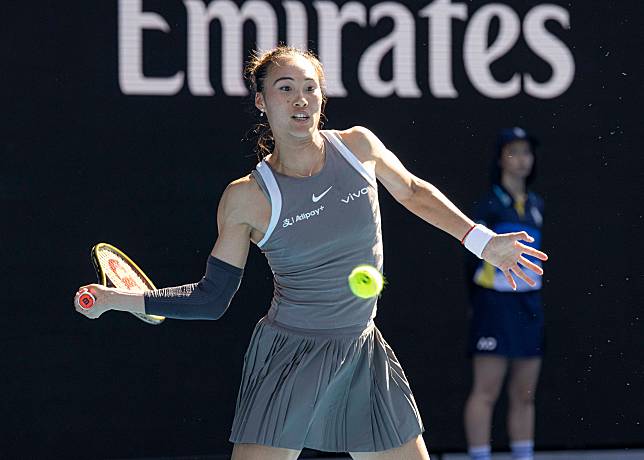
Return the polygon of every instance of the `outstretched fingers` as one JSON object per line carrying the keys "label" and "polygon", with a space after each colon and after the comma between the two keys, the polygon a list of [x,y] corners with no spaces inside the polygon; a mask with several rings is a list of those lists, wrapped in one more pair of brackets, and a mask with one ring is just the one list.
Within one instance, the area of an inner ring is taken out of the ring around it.
{"label": "outstretched fingers", "polygon": [[517,286],[515,281],[511,274],[509,269],[504,269],[502,271],[506,279],[514,291],[515,289],[516,291]]}
{"label": "outstretched fingers", "polygon": [[541,267],[522,256],[519,257],[518,263],[531,270],[537,274],[539,275],[543,275],[543,270]]}
{"label": "outstretched fingers", "polygon": [[534,242],[534,238],[524,231],[520,231],[522,232],[516,232],[510,233],[514,238],[514,239],[518,241],[521,240],[529,242]]}
{"label": "outstretched fingers", "polygon": [[509,269],[528,284],[531,286],[533,286],[537,283],[529,277],[519,266],[520,265],[516,264]]}
{"label": "outstretched fingers", "polygon": [[543,275],[543,270],[540,266],[524,257],[524,255],[529,255],[543,261],[548,260],[547,254],[520,242],[525,241],[530,243],[536,240],[526,232],[522,231],[503,235],[508,242],[508,235],[513,247],[502,259],[501,263],[495,264],[503,273],[509,285],[515,290],[517,289],[517,284],[514,276],[516,276],[524,281],[531,286],[536,286],[536,281],[530,278],[524,271],[522,267],[529,269],[538,275]]}
{"label": "outstretched fingers", "polygon": [[[521,249],[521,252],[535,257],[543,261],[548,260],[548,255],[545,253],[529,246],[523,244],[516,241],[515,245]],[[521,232],[519,233],[524,233],[525,235],[525,232]],[[523,238],[518,238],[521,239]]]}

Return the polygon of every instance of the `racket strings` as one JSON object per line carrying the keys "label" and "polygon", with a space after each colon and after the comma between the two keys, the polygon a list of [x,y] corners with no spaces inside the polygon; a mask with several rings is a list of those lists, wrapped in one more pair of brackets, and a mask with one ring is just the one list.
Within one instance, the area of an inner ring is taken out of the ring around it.
{"label": "racket strings", "polygon": [[[137,292],[142,292],[156,289],[154,285],[140,269],[126,256],[116,248],[106,243],[101,243],[92,248],[93,259],[101,282],[107,286]],[[144,313],[130,312],[130,313],[148,324],[157,325],[161,324],[165,320],[164,316],[148,315]]]}
{"label": "racket strings", "polygon": [[118,254],[106,248],[101,248],[96,254],[99,264],[106,277],[116,288],[134,291],[145,291],[153,288],[128,262]]}

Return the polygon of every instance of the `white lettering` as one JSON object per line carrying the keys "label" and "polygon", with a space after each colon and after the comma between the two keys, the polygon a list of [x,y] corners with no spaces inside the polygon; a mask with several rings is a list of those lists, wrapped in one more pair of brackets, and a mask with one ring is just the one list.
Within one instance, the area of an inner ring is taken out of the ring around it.
{"label": "white lettering", "polygon": [[477,349],[483,351],[492,351],[496,349],[497,347],[497,342],[495,338],[493,337],[482,337],[478,340],[477,345]]}
{"label": "white lettering", "polygon": [[175,95],[183,86],[184,76],[183,72],[177,72],[172,77],[160,78],[147,77],[143,74],[142,53],[143,29],[169,31],[170,27],[163,17],[156,13],[142,11],[141,0],[119,0],[118,22],[119,26],[118,37],[119,86],[124,94],[152,95]]}
{"label": "white lettering", "polygon": [[352,192],[353,193],[348,194],[346,198],[341,199],[342,202],[346,204],[363,195],[367,195],[368,194],[368,190],[366,187],[361,189],[356,193]]}
{"label": "white lettering", "polygon": [[452,18],[467,20],[467,7],[464,3],[451,4],[449,0],[436,0],[418,12],[420,16],[429,18],[429,44],[428,48],[429,56],[429,83],[432,94],[437,97],[455,98],[459,95],[453,85],[452,68],[452,29],[451,24]]}
{"label": "white lettering", "polygon": [[[395,94],[402,97],[421,97],[421,92],[416,83],[415,66],[415,25],[413,16],[405,6],[390,2],[385,2],[374,6],[370,13],[370,25],[374,26],[384,17],[389,17],[393,19],[394,25],[393,31],[386,37],[379,40],[368,48],[361,58],[358,70],[359,80],[362,88],[367,94],[377,97],[386,97]],[[382,60],[389,51],[393,51],[393,77],[391,81],[385,82],[380,77],[380,68]]]}
{"label": "white lettering", "polygon": [[209,79],[209,24],[214,19],[218,19],[222,27],[222,85],[226,95],[237,96],[248,95],[243,79],[243,25],[248,20],[253,20],[257,30],[257,48],[262,49],[269,49],[276,46],[277,32],[277,21],[275,13],[272,7],[263,1],[253,0],[244,3],[240,10],[232,0],[216,0],[211,2],[206,9],[202,0],[184,0],[188,13],[189,34],[188,45],[188,84],[193,94],[198,95],[214,95]]}
{"label": "white lettering", "polygon": [[569,88],[574,78],[575,66],[573,57],[569,49],[559,39],[548,32],[545,27],[545,21],[550,20],[555,20],[565,28],[570,29],[568,10],[556,5],[539,5],[529,11],[524,20],[523,27],[524,37],[528,46],[551,66],[553,74],[549,81],[542,83],[535,81],[529,73],[524,74],[524,85],[526,93],[532,96],[544,99],[557,97]]}
{"label": "white lettering", "polygon": [[[465,69],[472,84],[484,95],[494,98],[507,98],[519,94],[521,87],[521,76],[516,72],[510,80],[504,83],[499,82],[495,79],[490,70],[490,65],[502,56],[514,46],[520,34],[520,21],[515,12],[507,6],[502,4],[490,4],[480,8],[472,18],[466,31],[464,45],[464,57]],[[488,36],[490,24],[494,16],[499,18],[499,33],[494,43],[488,47]]]}
{"label": "white lettering", "polygon": [[286,13],[287,31],[287,41],[289,45],[303,49],[309,49],[308,38],[308,26],[306,9],[300,1],[287,0],[282,3]]}
{"label": "white lettering", "polygon": [[342,82],[341,33],[343,25],[353,21],[363,27],[366,27],[366,8],[358,2],[348,2],[343,5],[339,13],[337,4],[330,1],[315,1],[314,6],[318,16],[319,43],[318,49],[319,57],[325,69],[327,84],[327,95],[345,97],[348,93]]}
{"label": "white lettering", "polygon": [[[186,8],[187,26],[186,69],[165,71],[158,77],[145,76],[143,68],[143,31],[154,30],[169,33],[171,21],[157,13],[142,10],[142,0],[118,0],[118,84],[124,94],[159,95],[174,95],[182,89],[185,80],[191,94],[202,96],[215,95],[210,73],[211,44],[210,27],[213,20],[219,21],[221,28],[221,65],[216,66],[221,74],[221,87],[226,96],[243,96],[248,94],[242,74],[245,59],[244,32],[246,22],[253,22],[257,41],[252,47],[261,50],[273,48],[278,41],[278,21],[284,21],[287,44],[302,48],[309,47],[308,14],[306,4],[300,0],[282,0],[283,12],[279,19],[274,4],[265,0],[236,1],[232,0],[182,0]],[[522,91],[531,96],[544,99],[560,96],[571,86],[575,76],[575,62],[570,48],[545,27],[548,21],[555,21],[565,29],[570,30],[570,14],[564,7],[551,4],[538,5],[530,9],[522,21],[509,5],[491,2],[477,9],[466,25],[462,51],[463,63],[468,79],[477,91],[489,98],[510,98]],[[423,97],[416,75],[416,53],[421,47],[415,40],[416,27],[415,18],[410,8],[400,1],[385,1],[368,7],[362,2],[352,0],[340,5],[332,0],[317,0],[312,3],[317,17],[317,52],[325,68],[328,95],[332,97],[348,97],[342,77],[344,25],[353,24],[351,34],[362,35],[360,28],[375,27],[386,17],[394,22],[390,33],[354,53],[359,87],[368,95],[376,98],[394,96],[409,98]],[[468,21],[468,3],[455,0],[434,0],[418,11],[418,17],[428,20],[428,59],[427,76],[431,95],[438,98],[456,98],[459,94],[454,83],[452,55],[454,44],[459,42],[462,37],[453,37],[453,20]],[[499,82],[490,68],[514,47],[521,35],[532,53],[552,69],[552,75],[544,81],[536,81],[532,74],[517,68]],[[393,61],[392,78],[383,81],[381,70],[383,61],[390,53]],[[498,34],[490,44],[490,29],[493,21],[498,21]]]}
{"label": "white lettering", "polygon": [[303,213],[299,214],[294,217],[287,218],[283,220],[282,228],[286,228],[293,225],[298,222],[309,219],[313,217],[319,216],[325,207],[321,205],[319,208]]}

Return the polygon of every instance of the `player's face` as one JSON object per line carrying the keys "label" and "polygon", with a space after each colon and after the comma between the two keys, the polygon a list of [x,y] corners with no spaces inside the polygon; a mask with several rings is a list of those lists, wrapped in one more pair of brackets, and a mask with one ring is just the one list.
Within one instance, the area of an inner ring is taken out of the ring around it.
{"label": "player's face", "polygon": [[505,145],[502,150],[499,162],[501,168],[504,173],[517,178],[526,179],[529,175],[532,169],[534,162],[534,157],[529,142],[522,140],[516,140]]}
{"label": "player's face", "polygon": [[310,137],[317,128],[320,117],[322,101],[322,94],[318,76],[315,68],[309,60],[302,56],[291,56],[280,59],[269,67],[264,84],[264,90],[256,96],[256,105],[260,110],[264,110],[274,135],[278,137],[285,134],[289,134],[296,137]]}

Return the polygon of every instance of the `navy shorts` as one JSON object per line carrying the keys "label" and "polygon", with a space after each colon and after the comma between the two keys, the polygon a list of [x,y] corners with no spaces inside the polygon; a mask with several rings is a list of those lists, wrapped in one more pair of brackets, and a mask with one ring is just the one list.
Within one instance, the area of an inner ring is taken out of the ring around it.
{"label": "navy shorts", "polygon": [[472,295],[472,315],[469,338],[469,354],[483,354],[500,355],[509,358],[519,358],[538,357],[543,355],[544,347],[544,335],[543,330],[544,318],[540,292],[536,291],[516,293],[512,292],[500,292],[484,288],[476,287]]}

